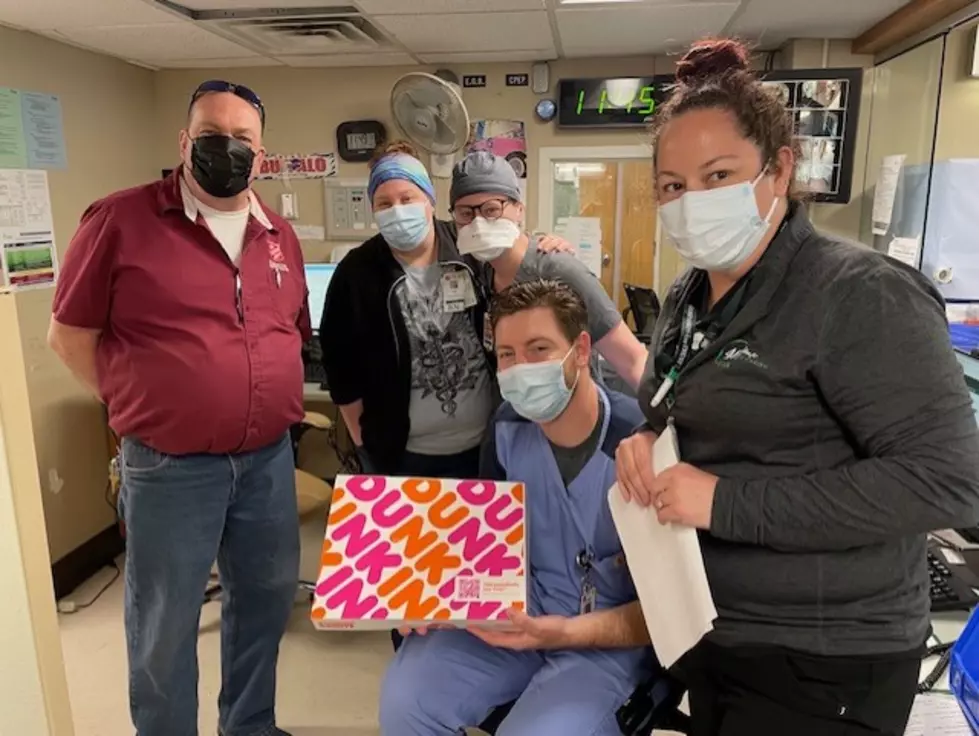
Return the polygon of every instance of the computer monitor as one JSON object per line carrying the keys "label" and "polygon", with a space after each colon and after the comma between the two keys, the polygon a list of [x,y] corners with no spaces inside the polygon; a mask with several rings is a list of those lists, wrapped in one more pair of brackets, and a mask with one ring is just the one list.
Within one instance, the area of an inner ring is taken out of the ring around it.
{"label": "computer monitor", "polygon": [[318,331],[321,323],[325,300],[330,281],[336,269],[336,264],[317,263],[305,265],[305,274],[309,296],[309,305],[311,324],[314,331]]}

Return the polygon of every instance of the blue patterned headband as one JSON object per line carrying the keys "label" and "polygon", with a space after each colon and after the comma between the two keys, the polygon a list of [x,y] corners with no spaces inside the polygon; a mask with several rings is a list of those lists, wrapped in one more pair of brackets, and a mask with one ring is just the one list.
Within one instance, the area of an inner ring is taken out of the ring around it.
{"label": "blue patterned headband", "polygon": [[376,192],[379,186],[388,181],[398,179],[407,181],[415,185],[425,193],[434,205],[435,201],[435,190],[425,166],[417,159],[407,154],[395,153],[380,159],[371,170],[368,186],[368,194],[372,204]]}

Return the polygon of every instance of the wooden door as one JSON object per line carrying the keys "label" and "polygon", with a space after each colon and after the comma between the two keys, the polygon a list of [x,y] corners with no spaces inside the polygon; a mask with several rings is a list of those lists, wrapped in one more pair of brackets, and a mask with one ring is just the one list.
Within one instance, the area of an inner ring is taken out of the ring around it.
{"label": "wooden door", "polygon": [[570,218],[587,218],[600,230],[602,254],[600,272],[596,274],[621,311],[628,306],[622,283],[654,288],[656,211],[653,195],[651,160],[644,159],[563,161],[554,164],[552,191],[554,220],[551,226],[556,233],[569,232],[566,228]]}

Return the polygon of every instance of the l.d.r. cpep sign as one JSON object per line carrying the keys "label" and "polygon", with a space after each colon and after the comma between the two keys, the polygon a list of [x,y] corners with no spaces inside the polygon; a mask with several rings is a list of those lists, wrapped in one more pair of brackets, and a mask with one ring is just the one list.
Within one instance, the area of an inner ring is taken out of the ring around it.
{"label": "l.d.r. cpep sign", "polygon": [[336,176],[336,162],[335,155],[331,153],[326,154],[288,155],[269,154],[263,161],[257,178],[261,180],[326,178]]}
{"label": "l.d.r. cpep sign", "polygon": [[338,475],[321,558],[321,572],[312,609],[312,621],[320,629],[380,628],[433,622],[461,626],[472,623],[508,623],[507,608],[514,607],[526,610],[526,535],[523,485],[518,483]]}

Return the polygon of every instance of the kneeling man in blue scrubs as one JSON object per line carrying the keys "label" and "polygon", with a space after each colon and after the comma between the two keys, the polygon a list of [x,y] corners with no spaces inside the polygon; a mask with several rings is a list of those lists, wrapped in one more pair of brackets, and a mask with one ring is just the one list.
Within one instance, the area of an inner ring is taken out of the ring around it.
{"label": "kneeling man in blue scrubs", "polygon": [[607,491],[615,481],[615,449],[644,420],[635,400],[599,387],[588,370],[591,348],[585,304],[570,288],[550,280],[513,284],[498,295],[491,311],[503,404],[497,412],[484,443],[481,470],[482,478],[526,483],[530,580],[530,615],[511,610],[512,629],[435,630],[406,637],[386,675],[381,695],[380,718],[383,736],[429,736],[456,734],[480,724],[495,707],[517,700],[498,732],[499,736],[619,736],[615,713],[655,664],[644,621],[607,502]]}

